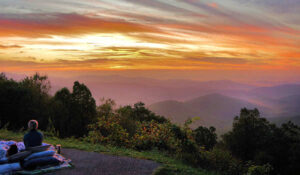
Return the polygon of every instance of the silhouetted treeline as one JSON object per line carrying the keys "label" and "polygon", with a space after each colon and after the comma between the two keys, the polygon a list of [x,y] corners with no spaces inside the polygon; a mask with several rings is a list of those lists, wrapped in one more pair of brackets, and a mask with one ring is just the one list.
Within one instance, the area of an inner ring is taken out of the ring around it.
{"label": "silhouetted treeline", "polygon": [[46,129],[49,117],[53,115],[53,111],[51,105],[51,98],[48,94],[50,87],[50,82],[48,81],[46,76],[41,76],[37,74],[31,77],[28,77],[18,82],[15,81],[6,77],[2,72],[0,75],[0,116],[1,120],[0,126],[2,127],[6,126],[9,130],[18,130],[26,128],[27,122],[31,119],[35,118],[39,120],[40,128]]}
{"label": "silhouetted treeline", "polygon": [[96,120],[96,105],[89,89],[85,85],[78,82],[74,82],[72,94],[68,89],[64,88],[56,93],[54,97],[49,95],[50,83],[46,76],[41,76],[38,74],[26,78],[18,82],[7,78],[3,72],[0,76],[0,109],[1,123],[0,127],[5,127],[11,130],[27,129],[27,121],[31,119],[37,119],[39,122],[39,126],[42,130],[46,130],[49,126],[49,122],[54,125],[54,127],[61,137],[65,137],[74,136],[79,137],[88,133],[87,129],[87,125]]}
{"label": "silhouetted treeline", "polygon": [[[42,76],[37,73],[33,76],[27,77],[20,81],[16,81],[12,79],[7,78],[4,73],[0,73],[0,128],[4,127],[10,130],[23,130],[27,128],[27,122],[31,119],[35,119],[39,121],[39,128],[46,131],[49,127],[54,128],[58,136],[63,137],[69,137],[73,136],[78,137],[86,136],[88,133],[88,125],[96,122],[98,117],[109,114],[104,113],[106,109],[97,110],[95,100],[87,86],[76,81],[71,92],[68,88],[63,88],[56,92],[54,96],[49,95],[49,91],[51,86],[47,76]],[[119,113],[123,115],[129,115],[128,120],[137,121],[150,121],[154,120],[160,122],[168,121],[163,117],[159,116],[146,109],[143,103],[136,103],[133,107],[129,106],[125,106],[119,109]]]}
{"label": "silhouetted treeline", "polygon": [[261,117],[259,112],[257,109],[253,110],[242,109],[240,115],[234,119],[232,131],[225,134],[223,138],[225,145],[232,153],[236,157],[244,161],[251,161],[259,165],[266,165],[268,164],[272,166],[272,174],[279,174],[296,175],[300,173],[300,127],[290,122],[285,123],[278,127],[274,124],[272,124],[264,118]]}
{"label": "silhouetted treeline", "polygon": [[37,74],[19,81],[8,79],[3,72],[0,76],[0,128],[17,131],[26,129],[27,121],[31,119],[38,119],[41,130],[53,132],[57,137],[81,137],[90,142],[125,147],[140,150],[158,149],[185,161],[194,166],[216,171],[221,174],[230,175],[298,175],[300,171],[300,127],[290,122],[277,126],[261,116],[258,110],[242,109],[239,116],[235,117],[231,131],[223,135],[221,139],[217,140],[216,130],[213,126],[209,128],[201,126],[193,130],[189,126],[193,120],[187,120],[183,126],[172,123],[171,121],[148,110],[142,102],[126,106],[117,107],[114,101],[110,99],[103,99],[101,105],[97,106],[88,87],[76,81],[71,92],[67,87],[57,91],[54,96],[49,95],[50,83],[46,76],[41,76]]}

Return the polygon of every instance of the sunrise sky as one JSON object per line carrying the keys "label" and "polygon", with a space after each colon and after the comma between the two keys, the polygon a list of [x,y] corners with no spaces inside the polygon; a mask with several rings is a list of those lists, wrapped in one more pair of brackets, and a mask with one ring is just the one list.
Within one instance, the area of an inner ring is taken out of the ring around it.
{"label": "sunrise sky", "polygon": [[[135,70],[146,71],[149,76],[157,70],[171,71],[169,78],[176,77],[184,71],[209,71],[215,74],[223,70],[227,72],[226,77],[219,78],[234,79],[236,70],[246,75],[247,71],[254,72],[261,72],[255,76],[262,76],[265,70],[270,75],[280,76],[282,80],[287,79],[300,74],[300,0],[164,0],[50,0],[46,1],[36,0],[0,0],[0,72],[22,73],[26,72],[67,73],[94,72],[118,72]],[[186,77],[198,75],[188,72]],[[285,77],[284,73],[290,75]]]}

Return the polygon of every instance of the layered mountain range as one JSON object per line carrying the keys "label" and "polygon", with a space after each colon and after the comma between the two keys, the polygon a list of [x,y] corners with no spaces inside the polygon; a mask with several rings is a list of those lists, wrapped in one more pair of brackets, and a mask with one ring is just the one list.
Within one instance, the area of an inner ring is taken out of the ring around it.
{"label": "layered mountain range", "polygon": [[[168,80],[147,78],[143,77],[126,77],[118,75],[98,75],[92,76],[81,76],[64,78],[50,76],[52,87],[51,92],[53,94],[62,87],[67,87],[71,89],[74,81],[79,81],[87,85],[91,91],[98,104],[100,104],[100,98],[110,98],[116,101],[117,105],[124,105],[133,104],[140,101],[144,102],[149,109],[156,113],[169,118],[173,121],[181,124],[189,118],[196,117],[201,118],[193,124],[194,126],[203,125],[210,126],[214,126],[220,131],[226,130],[231,127],[232,123],[234,117],[239,114],[240,109],[246,107],[251,109],[258,108],[262,116],[268,118],[278,124],[291,120],[297,123],[300,119],[300,84],[283,84],[271,86],[260,86],[241,83],[228,80],[206,81],[196,81],[184,79],[174,79]],[[11,77],[20,80],[23,76],[9,75]]]}

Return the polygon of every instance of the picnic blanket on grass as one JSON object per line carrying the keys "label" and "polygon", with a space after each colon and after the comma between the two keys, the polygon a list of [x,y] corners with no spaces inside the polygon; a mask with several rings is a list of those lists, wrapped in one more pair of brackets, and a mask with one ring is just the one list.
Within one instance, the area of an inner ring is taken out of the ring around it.
{"label": "picnic blanket on grass", "polygon": [[[51,145],[47,151],[42,152],[38,153],[34,153],[27,157],[35,158],[34,154],[38,155],[36,156],[43,155],[41,154],[47,155],[52,152],[53,156],[62,162],[61,164],[53,166],[49,166],[39,167],[33,170],[23,170],[19,164],[20,163],[8,163],[0,165],[0,175],[3,174],[27,174],[29,175],[46,173],[54,171],[65,168],[69,168],[72,167],[71,162],[71,160],[67,159],[61,155],[56,153],[55,147]],[[19,152],[25,150],[25,147],[23,142],[8,141],[0,141],[0,162],[3,161],[7,160],[6,156],[6,152],[12,144],[16,144],[18,148]],[[50,144],[43,143],[43,147]]]}

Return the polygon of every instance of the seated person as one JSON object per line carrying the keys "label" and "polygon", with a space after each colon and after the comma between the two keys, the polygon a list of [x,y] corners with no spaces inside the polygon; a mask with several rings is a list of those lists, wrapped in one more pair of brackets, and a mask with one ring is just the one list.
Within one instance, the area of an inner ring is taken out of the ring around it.
{"label": "seated person", "polygon": [[28,123],[28,127],[29,131],[26,135],[25,133],[24,140],[23,138],[24,144],[26,149],[30,147],[40,146],[42,145],[43,137],[42,132],[41,134],[38,130],[37,132],[38,125],[38,122],[35,120],[30,120]]}

